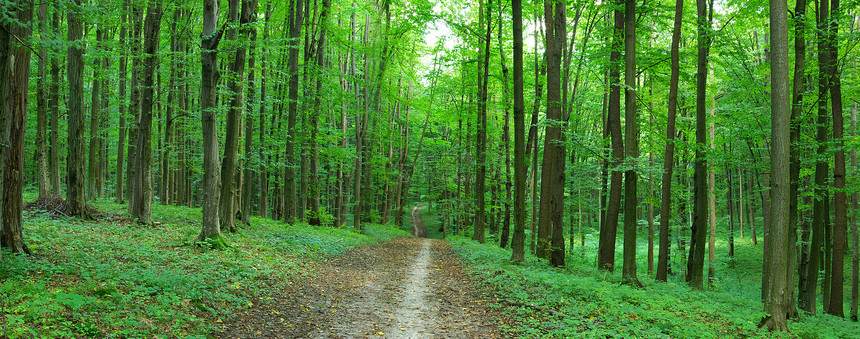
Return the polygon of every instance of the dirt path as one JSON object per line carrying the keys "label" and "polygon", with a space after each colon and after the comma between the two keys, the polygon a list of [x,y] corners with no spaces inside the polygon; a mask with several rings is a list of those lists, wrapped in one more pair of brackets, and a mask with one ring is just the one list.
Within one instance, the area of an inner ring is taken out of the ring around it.
{"label": "dirt path", "polygon": [[424,206],[420,204],[414,207],[411,212],[411,216],[413,224],[412,231],[413,236],[421,238],[427,238],[428,234],[423,222],[423,217],[421,216],[421,212]]}
{"label": "dirt path", "polygon": [[282,282],[285,287],[277,297],[254,306],[221,327],[225,330],[222,338],[362,338],[371,337],[404,338],[493,338],[501,335],[497,327],[501,318],[487,305],[480,292],[473,286],[460,261],[444,241],[418,238],[398,238],[385,243],[356,248],[333,260],[307,265],[308,274],[301,279]]}

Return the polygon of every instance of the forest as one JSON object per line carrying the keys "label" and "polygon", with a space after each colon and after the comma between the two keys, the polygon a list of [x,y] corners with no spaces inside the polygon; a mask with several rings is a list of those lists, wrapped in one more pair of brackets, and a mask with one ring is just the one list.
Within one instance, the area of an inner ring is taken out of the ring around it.
{"label": "forest", "polygon": [[[430,258],[432,267],[451,264],[469,273],[443,273],[476,300],[496,300],[480,312],[495,325],[491,337],[852,337],[858,335],[860,176],[857,113],[860,102],[860,2],[853,0],[674,0],[439,1],[435,0],[67,0],[0,0],[0,225],[0,337],[295,337],[341,318],[307,318],[305,307],[271,301],[299,290],[318,295],[317,307],[326,303],[322,277],[337,275],[328,265],[369,265],[367,269],[407,275],[410,264],[385,269],[377,260],[343,262],[378,247],[383,258],[395,250]],[[398,337],[392,324],[346,335]],[[445,239],[442,243],[400,239],[410,232],[418,238]],[[331,279],[350,290],[354,275]]]}

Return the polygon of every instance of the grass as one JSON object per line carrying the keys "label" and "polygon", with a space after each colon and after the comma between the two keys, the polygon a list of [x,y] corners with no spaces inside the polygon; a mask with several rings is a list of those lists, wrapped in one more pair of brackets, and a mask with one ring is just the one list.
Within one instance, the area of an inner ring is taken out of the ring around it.
{"label": "grass", "polygon": [[[34,256],[13,256],[4,253],[0,273],[0,337],[5,334],[12,338],[47,337],[55,338],[110,337],[144,338],[163,337],[204,338],[218,333],[214,324],[229,320],[236,310],[252,306],[272,293],[271,286],[286,283],[308,273],[306,268],[312,260],[333,256],[355,247],[408,234],[387,226],[366,225],[363,234],[347,229],[301,225],[291,226],[275,221],[252,217],[250,226],[242,227],[240,233],[224,235],[230,248],[223,250],[210,250],[196,245],[196,237],[200,230],[201,210],[182,207],[155,205],[152,218],[162,224],[147,228],[117,217],[107,221],[86,222],[69,218],[54,218],[40,211],[24,212],[24,237]],[[93,203],[103,213],[123,215],[126,207],[104,200]]]}
{"label": "grass", "polygon": [[[647,240],[640,230],[637,267],[639,278],[647,287],[640,289],[621,284],[621,233],[618,241],[615,274],[596,270],[597,235],[595,230],[590,230],[584,247],[578,245],[567,255],[565,268],[555,268],[529,254],[524,264],[510,263],[511,252],[493,243],[479,244],[464,237],[454,236],[447,239],[466,261],[479,281],[493,288],[498,297],[535,307],[504,307],[504,311],[516,319],[517,325],[504,329],[514,336],[540,338],[550,337],[561,338],[633,338],[769,338],[774,337],[797,338],[856,338],[860,330],[858,323],[827,315],[804,315],[789,323],[790,333],[772,333],[756,327],[764,314],[760,299],[761,245],[753,246],[750,239],[736,239],[736,256],[733,269],[727,256],[728,244],[720,235],[717,239],[717,258],[714,284],[703,291],[692,290],[683,282],[680,274],[671,276],[669,283],[658,283],[647,272]],[[674,253],[677,257],[674,264],[674,272],[683,272],[681,253]],[[673,244],[672,252],[680,252]],[[510,303],[500,301],[500,307]]]}

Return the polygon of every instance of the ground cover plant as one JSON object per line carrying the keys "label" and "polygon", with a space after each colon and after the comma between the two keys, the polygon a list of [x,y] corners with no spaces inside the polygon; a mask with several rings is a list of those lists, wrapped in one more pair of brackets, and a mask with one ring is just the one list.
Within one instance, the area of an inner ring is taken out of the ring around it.
{"label": "ground cover plant", "polygon": [[67,218],[36,210],[25,212],[26,236],[35,256],[4,255],[0,277],[0,333],[13,338],[48,337],[54,338],[111,337],[147,338],[160,337],[204,337],[217,332],[217,325],[230,319],[237,311],[265,301],[276,287],[311,273],[305,270],[314,260],[334,256],[354,247],[377,242],[408,234],[388,226],[365,225],[365,232],[303,224],[289,225],[276,221],[254,218],[237,233],[225,235],[230,248],[212,251],[195,240],[199,232],[200,210],[173,206],[156,206],[153,213],[154,226],[143,226],[122,217],[125,206],[101,200],[93,205],[110,218],[92,221]]}
{"label": "ground cover plant", "polygon": [[[714,285],[699,291],[691,289],[679,274],[670,276],[670,282],[662,283],[645,274],[639,275],[646,288],[636,288],[622,283],[620,272],[612,273],[596,268],[596,236],[586,235],[586,244],[584,248],[577,243],[565,267],[553,267],[545,261],[528,254],[524,263],[518,264],[510,262],[511,251],[489,242],[482,244],[461,236],[454,236],[447,239],[457,253],[465,259],[475,279],[484,283],[493,291],[495,304],[518,323],[503,329],[515,336],[534,338],[629,338],[633,337],[656,338],[855,338],[860,331],[859,324],[826,314],[812,315],[801,314],[800,318],[789,322],[789,332],[778,333],[759,328],[759,322],[765,315],[761,310],[760,267],[761,245],[754,246],[749,238],[736,240],[737,256],[731,269],[729,259],[718,262]],[[647,241],[640,239],[638,245],[640,271],[645,273]],[[726,242],[717,242],[717,251],[728,251]],[[676,267],[674,272],[681,272],[682,267]]]}

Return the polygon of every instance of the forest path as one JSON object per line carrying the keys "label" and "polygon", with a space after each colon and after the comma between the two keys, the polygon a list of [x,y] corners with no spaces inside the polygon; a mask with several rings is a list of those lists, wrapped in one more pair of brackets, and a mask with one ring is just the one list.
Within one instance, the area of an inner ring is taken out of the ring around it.
{"label": "forest path", "polygon": [[412,232],[413,236],[421,238],[427,238],[428,234],[426,229],[424,225],[423,218],[421,214],[422,208],[423,210],[423,205],[419,204],[414,207],[411,212],[412,224],[413,222]]}
{"label": "forest path", "polygon": [[397,338],[492,338],[500,336],[497,313],[488,307],[465,272],[461,261],[443,240],[403,237],[383,243],[356,248],[334,259],[308,264],[304,277],[294,277],[278,285],[286,285],[282,291],[270,300],[262,301],[222,326],[224,338],[361,338],[374,337]]}

